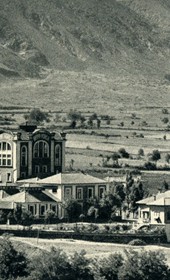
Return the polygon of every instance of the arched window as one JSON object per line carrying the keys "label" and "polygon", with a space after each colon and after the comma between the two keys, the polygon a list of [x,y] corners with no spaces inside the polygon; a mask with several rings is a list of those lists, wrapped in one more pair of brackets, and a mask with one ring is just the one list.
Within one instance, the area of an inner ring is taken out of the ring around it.
{"label": "arched window", "polygon": [[11,144],[7,142],[3,142],[5,141],[1,142],[0,143],[0,166],[11,166],[12,164],[12,151]]}
{"label": "arched window", "polygon": [[22,167],[27,166],[27,147],[26,146],[22,146],[21,151],[21,166],[24,166]]}
{"label": "arched window", "polygon": [[60,145],[56,145],[55,150],[55,164],[56,166],[60,166],[61,164],[61,146]]}
{"label": "arched window", "polygon": [[33,155],[34,158],[45,158],[49,157],[49,146],[47,142],[41,140],[39,141],[38,141],[34,144]]}

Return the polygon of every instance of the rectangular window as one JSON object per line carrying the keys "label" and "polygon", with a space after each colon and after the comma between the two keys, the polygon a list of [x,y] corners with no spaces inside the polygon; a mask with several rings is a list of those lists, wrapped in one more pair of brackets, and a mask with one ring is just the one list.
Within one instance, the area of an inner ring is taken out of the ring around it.
{"label": "rectangular window", "polygon": [[35,172],[37,175],[40,171],[40,167],[37,165],[35,165]]}
{"label": "rectangular window", "polygon": [[102,198],[102,196],[105,191],[105,186],[99,186],[99,198]]}
{"label": "rectangular window", "polygon": [[40,209],[40,215],[43,216],[45,212],[45,206],[43,204]]}
{"label": "rectangular window", "polygon": [[47,166],[45,165],[43,165],[42,170],[43,173],[47,173]]}
{"label": "rectangular window", "polygon": [[7,173],[7,182],[11,182],[11,173]]}
{"label": "rectangular window", "polygon": [[82,200],[83,198],[83,189],[81,188],[77,188],[77,193],[76,197],[77,199]]}
{"label": "rectangular window", "polygon": [[3,142],[3,149],[5,152],[6,148],[6,142]]}
{"label": "rectangular window", "polygon": [[52,207],[52,211],[55,212],[56,212],[56,206],[53,205]]}
{"label": "rectangular window", "polygon": [[93,198],[93,188],[88,188],[87,197],[88,198]]}
{"label": "rectangular window", "polygon": [[57,193],[57,188],[53,188],[52,191],[53,193]]}
{"label": "rectangular window", "polygon": [[70,197],[71,199],[71,188],[65,188],[65,198],[69,199]]}
{"label": "rectangular window", "polygon": [[33,216],[34,214],[34,207],[33,206],[29,206],[29,210],[32,214]]}

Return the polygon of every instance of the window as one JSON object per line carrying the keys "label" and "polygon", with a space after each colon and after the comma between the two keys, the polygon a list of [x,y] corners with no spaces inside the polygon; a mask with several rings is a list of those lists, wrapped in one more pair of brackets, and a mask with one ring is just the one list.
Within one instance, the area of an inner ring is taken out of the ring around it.
{"label": "window", "polygon": [[21,151],[21,166],[25,167],[26,165],[27,167],[27,147],[26,146],[22,146]]}
{"label": "window", "polygon": [[43,173],[47,173],[47,166],[45,165],[42,166],[42,171]]}
{"label": "window", "polygon": [[93,188],[88,188],[87,197],[89,198],[93,198]]}
{"label": "window", "polygon": [[102,196],[105,191],[105,186],[99,186],[99,198],[102,198]]}
{"label": "window", "polygon": [[69,198],[67,199],[71,198],[71,188],[65,188],[65,198]]}
{"label": "window", "polygon": [[11,182],[11,173],[7,173],[7,182]]}
{"label": "window", "polygon": [[43,204],[40,209],[40,215],[43,216],[45,212],[45,206]]}
{"label": "window", "polygon": [[0,166],[11,166],[12,164],[12,156],[11,145],[9,143],[5,142],[0,142]]}
{"label": "window", "polygon": [[22,172],[21,174],[21,178],[26,178],[26,172]]}
{"label": "window", "polygon": [[35,172],[37,175],[40,171],[40,166],[39,165],[35,165]]}
{"label": "window", "polygon": [[32,214],[33,216],[34,214],[34,207],[33,206],[29,206],[29,210]]}
{"label": "window", "polygon": [[83,189],[81,188],[77,188],[77,196],[76,194],[77,198],[77,199],[82,200],[83,198]]}
{"label": "window", "polygon": [[57,193],[57,188],[53,188],[52,191],[53,193]]}
{"label": "window", "polygon": [[60,145],[56,145],[55,150],[55,164],[56,166],[60,166],[61,164],[61,146]]}
{"label": "window", "polygon": [[36,158],[48,158],[49,156],[49,146],[47,142],[43,141],[37,141],[34,145],[33,153],[33,157]]}
{"label": "window", "polygon": [[56,212],[56,206],[53,205],[52,207],[52,211],[55,212]]}

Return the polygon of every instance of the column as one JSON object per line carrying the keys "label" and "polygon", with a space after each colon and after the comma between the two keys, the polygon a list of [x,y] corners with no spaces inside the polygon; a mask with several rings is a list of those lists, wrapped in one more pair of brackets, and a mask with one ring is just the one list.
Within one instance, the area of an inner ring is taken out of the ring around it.
{"label": "column", "polygon": [[31,139],[28,143],[28,176],[32,176],[32,156],[33,152],[32,147],[32,143]]}
{"label": "column", "polygon": [[54,173],[54,168],[55,162],[54,153],[55,155],[54,150],[54,140],[51,140],[51,168],[50,172],[53,173]]}

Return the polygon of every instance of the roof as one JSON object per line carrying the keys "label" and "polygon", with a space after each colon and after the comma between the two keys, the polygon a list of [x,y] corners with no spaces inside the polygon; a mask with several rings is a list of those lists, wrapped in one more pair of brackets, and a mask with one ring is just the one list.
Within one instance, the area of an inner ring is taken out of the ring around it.
{"label": "roof", "polygon": [[104,178],[104,180],[106,180],[108,182],[113,182],[126,183],[126,176],[117,176],[109,177],[110,176]]}
{"label": "roof", "polygon": [[57,185],[82,184],[104,184],[108,183],[104,180],[91,176],[90,175],[79,172],[80,173],[61,173],[42,179],[35,182],[38,184],[53,184]]}
{"label": "roof", "polygon": [[0,209],[14,209],[14,202],[4,201],[0,201]]}
{"label": "roof", "polygon": [[7,202],[24,203],[32,203],[49,202],[55,202],[59,200],[54,196],[53,195],[48,193],[48,191],[29,191],[29,192],[24,190],[19,193],[5,198],[1,200],[0,201],[0,209],[1,207],[1,202]]}
{"label": "roof", "polygon": [[[154,195],[150,197],[144,199],[137,202],[137,204],[142,204],[151,205],[159,205],[160,202],[162,206],[163,204],[164,206],[164,199],[166,198],[170,198],[170,190],[167,191],[163,193],[159,193],[156,195]],[[162,202],[159,201],[162,199],[163,203],[162,205]],[[157,203],[158,201],[158,204]]]}

